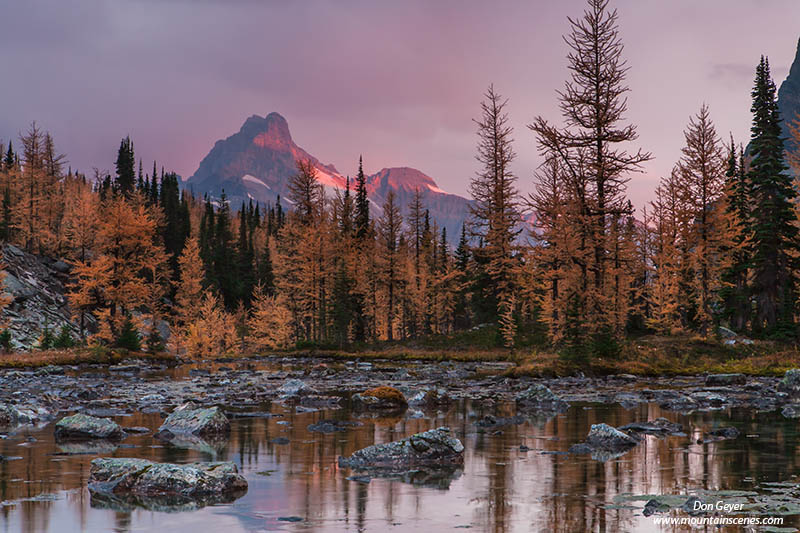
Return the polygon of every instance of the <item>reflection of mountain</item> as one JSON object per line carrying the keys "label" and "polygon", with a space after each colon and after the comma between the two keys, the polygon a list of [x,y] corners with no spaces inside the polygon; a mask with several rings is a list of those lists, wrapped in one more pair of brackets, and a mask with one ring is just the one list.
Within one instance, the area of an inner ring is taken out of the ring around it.
{"label": "reflection of mountain", "polygon": [[[318,178],[330,197],[336,189],[344,190],[347,179],[332,165],[326,165],[297,145],[292,138],[287,121],[279,114],[273,112],[262,118],[254,115],[247,119],[237,133],[217,142],[184,186],[199,195],[208,194],[218,199],[224,191],[234,209],[250,199],[265,204],[274,204],[279,196],[286,203],[289,178],[296,173],[296,160],[311,160],[317,170]],[[414,168],[386,168],[367,178],[369,196],[376,216],[380,216],[380,209],[390,189],[396,193],[398,205],[405,214],[415,189],[419,188],[432,219],[446,228],[452,242],[456,241],[462,224],[468,215],[469,200],[441,190],[432,178]]]}
{"label": "reflection of mountain", "polygon": [[[274,405],[272,418],[233,418],[230,439],[217,458],[236,462],[249,484],[248,493],[231,506],[206,507],[193,512],[167,515],[129,511],[145,502],[107,501],[85,498],[86,475],[91,456],[57,456],[52,425],[28,430],[37,440],[21,448],[22,436],[0,439],[0,455],[25,455],[24,459],[0,464],[0,498],[17,504],[0,507],[3,524],[8,531],[68,532],[167,530],[174,531],[246,531],[294,529],[278,517],[299,516],[308,521],[300,526],[307,531],[391,531],[399,533],[452,530],[462,524],[474,531],[551,531],[555,533],[650,530],[653,522],[640,514],[646,500],[625,499],[624,495],[679,494],[702,487],[735,490],[754,486],[746,478],[781,482],[800,467],[800,438],[794,420],[784,418],[778,411],[757,414],[745,409],[696,412],[688,416],[643,403],[629,410],[616,405],[575,405],[569,411],[547,421],[535,420],[502,428],[502,434],[476,433],[473,422],[484,415],[513,416],[514,406],[478,401],[458,401],[446,410],[421,419],[398,418],[371,420],[344,433],[324,434],[308,432],[307,425],[329,418],[348,420],[353,416],[347,409],[301,413]],[[449,426],[466,447],[463,473],[445,491],[377,477],[367,484],[346,480],[351,472],[338,469],[335,458],[376,443],[393,441],[441,425]],[[620,459],[601,464],[588,456],[562,455],[571,445],[584,440],[592,424],[604,422],[616,427],[662,416],[685,426],[688,437],[648,438]],[[152,435],[132,435],[124,441],[137,447],[119,448],[115,454],[164,462],[184,463],[209,459],[201,452],[159,445]],[[745,435],[762,436],[703,444],[695,444],[709,428],[733,424]],[[158,428],[163,421],[161,415],[135,413],[125,419],[126,425]],[[291,443],[282,447],[269,442],[276,437],[287,437]],[[121,512],[115,513],[94,509],[102,504]],[[173,511],[184,504],[167,502]],[[519,450],[520,443],[530,448],[526,453]],[[453,387],[473,387],[455,381]],[[11,482],[16,478],[36,483]]]}

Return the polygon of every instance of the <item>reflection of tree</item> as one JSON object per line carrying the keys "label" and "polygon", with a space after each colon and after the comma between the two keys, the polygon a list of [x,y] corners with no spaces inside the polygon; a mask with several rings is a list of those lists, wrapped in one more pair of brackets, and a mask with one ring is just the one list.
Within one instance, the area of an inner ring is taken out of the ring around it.
{"label": "reflection of tree", "polygon": [[[354,420],[346,409],[305,413],[274,406],[275,413],[286,412],[284,417],[234,419],[230,439],[218,457],[234,461],[253,482],[250,493],[238,504],[250,517],[304,516],[309,531],[325,530],[332,520],[360,531],[387,529],[393,523],[436,530],[435,524],[453,526],[468,521],[474,530],[498,533],[529,530],[563,532],[633,530],[634,521],[642,519],[636,511],[608,508],[619,494],[673,494],[692,489],[742,489],[745,476],[759,481],[783,480],[797,470],[800,444],[795,421],[783,418],[779,413],[755,413],[748,410],[701,412],[686,416],[643,404],[630,411],[614,405],[573,406],[568,413],[545,421],[533,418],[523,424],[502,427],[502,434],[478,433],[474,421],[485,413],[505,418],[514,414],[513,405],[482,408],[460,401],[445,412],[431,412],[426,419],[362,418],[363,426],[332,434],[311,433],[306,426],[324,419]],[[52,426],[32,433],[39,440],[30,446],[18,446],[25,435],[0,440],[0,455],[23,456],[23,460],[0,462],[0,500],[17,500],[16,507],[0,507],[0,523],[19,522],[21,532],[37,532],[56,527],[66,511],[81,529],[88,527],[89,499],[86,489],[69,492],[64,501],[46,502],[19,501],[42,494],[85,487],[92,455],[48,455],[59,451],[52,438]],[[344,479],[353,472],[338,469],[336,458],[376,443],[392,441],[442,425],[448,425],[467,446],[463,476],[450,483],[449,491],[415,486],[396,480],[375,479],[369,485]],[[661,416],[684,425],[689,437],[647,438],[623,457],[602,464],[585,456],[544,454],[540,452],[562,452],[585,438],[591,424],[603,422],[618,426],[634,421],[651,420]],[[150,435],[134,435],[123,441],[135,448],[117,448],[116,455],[179,463],[211,459],[206,453],[161,444]],[[706,430],[727,425],[738,426],[743,436],[734,440],[696,444]],[[138,512],[109,513],[110,527],[119,532],[136,530]],[[125,425],[157,428],[163,420],[159,414],[138,414],[118,419]],[[278,470],[274,475],[261,478],[253,473],[264,470]],[[289,437],[289,446],[271,442],[275,437]],[[521,443],[532,448],[526,454],[517,450]],[[28,480],[32,483],[10,483],[10,479]],[[745,437],[756,432],[760,438]]]}

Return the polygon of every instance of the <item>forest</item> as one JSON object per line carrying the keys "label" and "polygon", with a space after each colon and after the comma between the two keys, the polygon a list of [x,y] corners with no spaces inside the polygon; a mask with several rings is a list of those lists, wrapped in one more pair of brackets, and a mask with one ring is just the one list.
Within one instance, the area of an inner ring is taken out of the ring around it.
{"label": "forest", "polygon": [[[521,140],[515,140],[502,94],[491,84],[475,113],[477,171],[470,181],[471,213],[455,248],[429,214],[419,192],[404,216],[392,193],[378,210],[369,207],[363,167],[345,189],[326,196],[312,162],[299,160],[284,203],[230,205],[226,198],[194,197],[176,174],[137,159],[131,138],[121,140],[113,173],[96,170],[89,175],[69,169],[52,136],[34,123],[15,141],[2,145],[0,239],[37,255],[62,258],[74,265],[68,298],[81,338],[43,327],[40,349],[93,345],[202,357],[231,353],[310,348],[346,349],[485,330],[494,346],[511,350],[534,346],[576,361],[616,357],[627,340],[642,335],[690,334],[705,339],[718,338],[721,326],[751,338],[793,343],[798,339],[798,273],[800,247],[796,175],[800,174],[800,118],[779,115],[768,59],[763,56],[753,72],[751,138],[726,140],[715,130],[712,107],[704,104],[685,125],[683,153],[646,207],[635,211],[625,188],[653,155],[637,146],[637,127],[626,120],[627,68],[615,12],[603,1],[593,1],[582,17],[570,21],[568,77],[553,101],[563,115],[559,124],[534,116]],[[523,196],[511,167],[517,142],[535,143],[545,163],[531,171],[536,192]],[[781,122],[790,121],[791,139],[781,138]],[[8,348],[10,335],[6,331],[0,340]]]}

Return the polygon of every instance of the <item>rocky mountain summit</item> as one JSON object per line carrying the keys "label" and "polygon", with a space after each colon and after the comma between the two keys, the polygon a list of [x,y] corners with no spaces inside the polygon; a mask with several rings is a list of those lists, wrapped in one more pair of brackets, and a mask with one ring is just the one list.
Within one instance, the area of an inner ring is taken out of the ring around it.
{"label": "rocky mountain summit", "polygon": [[[787,78],[782,82],[778,91],[778,106],[783,123],[782,124],[782,131],[784,138],[791,139],[788,127],[798,116],[800,112],[800,39],[795,57]],[[791,141],[789,141],[787,148],[791,149],[794,148]]]}

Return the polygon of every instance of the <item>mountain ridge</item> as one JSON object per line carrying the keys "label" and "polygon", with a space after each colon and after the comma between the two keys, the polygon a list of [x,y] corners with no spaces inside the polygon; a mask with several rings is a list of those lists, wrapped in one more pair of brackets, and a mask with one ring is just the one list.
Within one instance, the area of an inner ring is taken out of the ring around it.
{"label": "mountain ridge", "polygon": [[[216,200],[224,193],[234,208],[250,200],[265,204],[276,203],[279,197],[286,207],[289,178],[296,173],[296,160],[310,160],[316,168],[319,180],[330,197],[336,189],[344,190],[347,178],[331,164],[325,164],[295,143],[292,137],[287,120],[277,112],[270,112],[264,117],[253,114],[245,120],[238,132],[215,142],[208,154],[201,160],[196,171],[183,183],[183,187],[197,194],[207,194]],[[406,215],[415,190],[419,188],[424,203],[434,221],[447,230],[450,243],[456,242],[462,225],[469,215],[470,200],[442,190],[433,178],[412,167],[385,167],[366,178],[368,195],[374,210],[373,216],[378,217],[389,190],[394,191],[402,214]]]}

